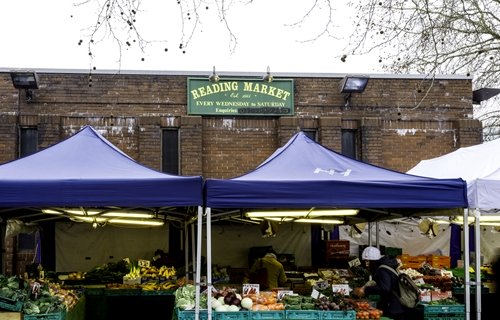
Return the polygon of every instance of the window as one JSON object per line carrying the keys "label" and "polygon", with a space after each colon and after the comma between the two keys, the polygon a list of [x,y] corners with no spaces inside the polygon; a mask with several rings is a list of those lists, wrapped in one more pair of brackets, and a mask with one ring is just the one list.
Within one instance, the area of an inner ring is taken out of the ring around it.
{"label": "window", "polygon": [[313,129],[302,129],[302,132],[308,137],[312,140],[314,141],[318,141],[316,139],[316,135],[317,131]]}
{"label": "window", "polygon": [[342,154],[351,158],[356,159],[358,158],[358,154],[357,149],[358,145],[357,140],[357,130],[351,129],[342,129],[341,136],[342,134],[342,151],[341,149]]}
{"label": "window", "polygon": [[38,151],[38,131],[36,127],[22,127],[20,130],[19,153],[19,157],[24,157],[32,154]]}
{"label": "window", "polygon": [[174,129],[167,129],[162,131],[162,171],[166,173],[173,174],[179,174],[179,134],[178,130]]}

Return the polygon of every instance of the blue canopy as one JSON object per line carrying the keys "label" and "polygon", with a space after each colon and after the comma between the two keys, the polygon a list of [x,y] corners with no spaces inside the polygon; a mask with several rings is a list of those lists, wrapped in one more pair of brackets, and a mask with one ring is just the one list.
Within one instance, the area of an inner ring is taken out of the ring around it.
{"label": "blue canopy", "polygon": [[26,157],[0,165],[0,207],[89,206],[153,207],[172,206],[198,206],[203,204],[202,193],[202,176],[179,176],[162,173],[148,168],[138,163],[114,146],[90,126],[86,126],[74,135],[48,148]]}
{"label": "blue canopy", "polygon": [[337,153],[313,141],[300,131],[292,137],[284,146],[278,149],[266,160],[254,170],[244,175],[230,179],[207,179],[205,184],[206,206],[214,208],[304,208],[308,207],[369,208],[429,208],[438,209],[467,207],[466,183],[461,179],[436,179],[411,175],[386,169],[355,160]]}

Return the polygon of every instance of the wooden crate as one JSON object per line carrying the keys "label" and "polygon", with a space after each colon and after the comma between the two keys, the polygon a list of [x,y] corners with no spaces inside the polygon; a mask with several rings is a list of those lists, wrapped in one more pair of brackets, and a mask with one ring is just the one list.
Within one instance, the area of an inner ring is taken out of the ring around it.
{"label": "wooden crate", "polygon": [[444,268],[449,269],[451,265],[451,260],[449,256],[444,256],[431,255],[427,256],[427,263],[429,263],[432,267],[437,268]]}

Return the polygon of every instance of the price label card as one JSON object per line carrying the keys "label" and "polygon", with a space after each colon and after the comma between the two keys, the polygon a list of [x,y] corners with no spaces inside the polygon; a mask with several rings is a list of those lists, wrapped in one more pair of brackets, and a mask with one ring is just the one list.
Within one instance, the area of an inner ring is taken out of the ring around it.
{"label": "price label card", "polygon": [[150,262],[149,260],[139,259],[138,262],[138,266],[141,267],[150,267]]}
{"label": "price label card", "polygon": [[348,263],[349,267],[355,267],[361,265],[361,263],[359,259],[357,258],[354,259],[349,261]]}
{"label": "price label card", "polygon": [[260,285],[258,284],[243,284],[242,289],[242,294],[245,295],[255,294],[258,295],[260,290]]}
{"label": "price label card", "polygon": [[318,289],[319,290],[324,290],[328,288],[329,286],[328,281],[317,281],[314,285],[314,287]]}
{"label": "price label card", "polygon": [[332,291],[336,293],[340,293],[347,296],[348,295],[350,294],[351,289],[348,284],[333,284],[332,287]]}
{"label": "price label card", "polygon": [[292,295],[294,294],[292,290],[278,290],[277,293],[277,300],[279,300],[279,301],[283,299],[286,295]]}
{"label": "price label card", "polygon": [[315,299],[319,299],[319,298],[324,296],[325,295],[319,292],[319,291],[313,288],[313,289],[311,293],[311,297]]}

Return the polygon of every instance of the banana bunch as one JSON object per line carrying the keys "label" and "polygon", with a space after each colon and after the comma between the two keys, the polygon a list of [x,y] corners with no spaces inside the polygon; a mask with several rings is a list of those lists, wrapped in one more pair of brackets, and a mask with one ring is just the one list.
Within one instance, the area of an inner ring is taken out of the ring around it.
{"label": "banana bunch", "polygon": [[159,270],[160,277],[164,277],[167,279],[171,279],[175,277],[176,275],[176,271],[174,266],[171,267],[161,266]]}
{"label": "banana bunch", "polygon": [[140,271],[142,278],[148,279],[152,279],[161,278],[171,279],[175,278],[176,274],[176,269],[172,266],[173,267],[162,266],[159,268],[158,268],[154,266],[150,267],[144,267],[140,268]]}
{"label": "banana bunch", "polygon": [[129,273],[124,276],[124,279],[128,279],[127,280],[139,278],[141,275],[140,271],[142,270],[140,268],[135,266],[131,266]]}
{"label": "banana bunch", "polygon": [[142,289],[142,290],[149,291],[165,291],[174,290],[178,287],[176,283],[171,282],[167,281],[165,282],[159,283],[152,281],[153,282],[148,282],[141,285]]}

